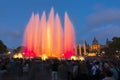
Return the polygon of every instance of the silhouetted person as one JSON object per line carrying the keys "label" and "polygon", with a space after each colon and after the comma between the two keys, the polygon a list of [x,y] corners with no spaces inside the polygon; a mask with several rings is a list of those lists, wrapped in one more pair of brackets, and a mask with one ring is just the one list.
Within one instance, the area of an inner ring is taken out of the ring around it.
{"label": "silhouetted person", "polygon": [[58,65],[59,67],[58,61],[54,60],[56,61],[53,61],[52,68],[52,80],[58,80]]}
{"label": "silhouetted person", "polygon": [[107,68],[104,72],[105,76],[106,77],[101,80],[116,80],[111,76],[113,76],[112,72],[108,69]]}

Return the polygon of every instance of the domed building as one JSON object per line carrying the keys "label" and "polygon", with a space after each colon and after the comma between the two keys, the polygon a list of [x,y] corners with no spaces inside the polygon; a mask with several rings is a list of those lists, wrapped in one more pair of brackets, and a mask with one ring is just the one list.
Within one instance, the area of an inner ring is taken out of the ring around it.
{"label": "domed building", "polygon": [[92,42],[92,45],[89,46],[89,51],[92,52],[97,52],[102,48],[101,43],[100,45],[98,41],[95,37]]}
{"label": "domed building", "polygon": [[76,56],[85,56],[83,55],[92,56],[96,56],[102,53],[101,52],[100,50],[103,48],[108,47],[108,45],[112,42],[108,40],[108,37],[106,40],[106,44],[104,45],[100,44],[96,38],[94,37],[91,45],[87,44],[86,40],[84,43],[85,44],[81,46],[80,44],[77,45],[76,50]]}

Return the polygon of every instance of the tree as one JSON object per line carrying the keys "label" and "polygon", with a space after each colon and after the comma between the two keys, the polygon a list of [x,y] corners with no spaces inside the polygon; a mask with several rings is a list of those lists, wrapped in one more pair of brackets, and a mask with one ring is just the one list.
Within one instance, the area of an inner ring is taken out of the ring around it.
{"label": "tree", "polygon": [[105,51],[106,55],[111,56],[113,56],[117,54],[116,51],[120,51],[120,37],[113,37],[111,43],[107,46],[109,47],[105,47],[101,49],[101,51]]}
{"label": "tree", "polygon": [[22,50],[23,46],[21,46],[17,47],[15,50],[14,48],[14,53],[18,53],[23,51]]}
{"label": "tree", "polygon": [[111,48],[115,48],[113,49],[118,50],[120,49],[120,37],[113,37],[112,40],[113,40],[111,44],[109,44],[110,49]]}
{"label": "tree", "polygon": [[3,53],[7,52],[7,47],[6,46],[2,41],[1,39],[0,41],[0,54]]}

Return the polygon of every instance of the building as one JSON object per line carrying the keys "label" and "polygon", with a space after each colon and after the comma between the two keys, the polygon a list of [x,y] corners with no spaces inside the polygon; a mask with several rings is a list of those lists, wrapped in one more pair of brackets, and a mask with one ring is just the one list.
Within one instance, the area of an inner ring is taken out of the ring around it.
{"label": "building", "polygon": [[[88,45],[90,44],[87,44],[86,40],[84,44],[84,45],[81,46],[79,43],[76,48],[77,50],[76,55],[79,56],[84,56],[85,54],[84,55],[86,49],[86,55],[90,54],[91,55],[95,55],[100,53],[100,49],[107,47],[108,47],[108,45],[112,42],[110,40],[106,39],[106,44],[104,45],[100,44],[96,38],[94,36],[92,43],[93,44]],[[87,48],[84,48],[85,47]]]}
{"label": "building", "polygon": [[98,52],[102,47],[102,46],[95,37],[92,42],[92,45],[89,46],[89,51],[92,52]]}

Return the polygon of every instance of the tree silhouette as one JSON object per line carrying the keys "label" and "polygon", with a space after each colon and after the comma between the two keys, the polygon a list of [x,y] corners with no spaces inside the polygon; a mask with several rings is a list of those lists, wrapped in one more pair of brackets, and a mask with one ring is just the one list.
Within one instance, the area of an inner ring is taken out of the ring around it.
{"label": "tree silhouette", "polygon": [[14,53],[18,53],[23,51],[22,50],[23,46],[18,46],[15,50],[14,48]]}
{"label": "tree silhouette", "polygon": [[[120,53],[120,37],[113,37],[111,42],[108,46],[101,49],[101,51],[105,51],[106,53],[106,55],[111,56],[118,55],[119,51]],[[116,52],[117,50],[118,52],[118,53]]]}
{"label": "tree silhouette", "polygon": [[6,46],[2,41],[1,39],[0,42],[0,54],[2,54],[6,52],[7,51],[7,47]]}

